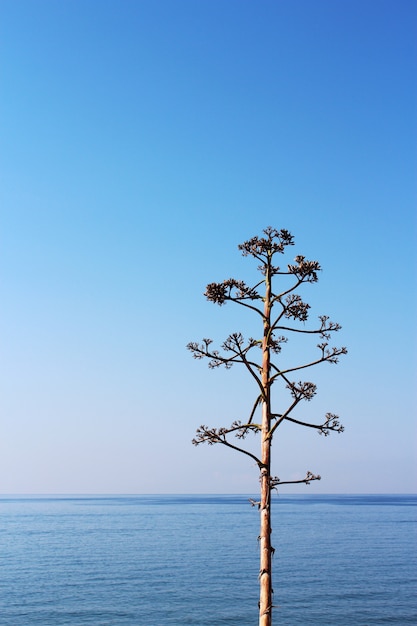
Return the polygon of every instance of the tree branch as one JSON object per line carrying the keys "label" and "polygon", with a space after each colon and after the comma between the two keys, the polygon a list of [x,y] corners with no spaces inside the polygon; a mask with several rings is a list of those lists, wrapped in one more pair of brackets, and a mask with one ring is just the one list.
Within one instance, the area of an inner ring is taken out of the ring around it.
{"label": "tree branch", "polygon": [[277,488],[277,486],[285,485],[290,484],[299,484],[303,483],[309,485],[311,481],[317,480],[321,480],[321,475],[316,475],[309,471],[307,471],[304,479],[296,480],[282,481],[277,477],[271,477],[270,482],[272,488]]}
{"label": "tree branch", "polygon": [[[191,442],[196,446],[202,443],[208,443],[208,445],[212,445],[219,443],[231,448],[248,456],[254,460],[260,468],[262,467],[262,463],[258,457],[252,453],[244,449],[232,444],[226,439],[226,435],[231,432],[241,429],[243,427],[235,422],[230,429],[222,428],[217,429],[215,428],[210,429],[210,428],[204,425],[200,426],[196,431],[197,435]],[[260,426],[256,424],[247,424],[242,426],[245,428],[249,428],[255,430],[259,430]]]}
{"label": "tree branch", "polygon": [[294,401],[288,409],[281,415],[275,414],[271,414],[271,417],[275,417],[277,420],[273,427],[270,430],[267,435],[267,439],[272,439],[275,431],[284,420],[291,412],[300,401],[302,399],[295,399]]}
{"label": "tree branch", "polygon": [[325,417],[325,421],[321,424],[314,424],[306,422],[292,418],[287,415],[283,418],[286,420],[302,426],[309,427],[318,430],[319,434],[326,436],[332,431],[340,433],[344,432],[344,427],[339,421],[339,416],[331,413],[326,413]]}
{"label": "tree branch", "polygon": [[[303,282],[303,280],[298,279],[296,283],[292,286],[279,294],[272,294],[271,301],[271,305],[273,306],[276,302],[280,302],[280,303],[283,307],[285,306],[281,301],[282,298],[288,294],[292,293],[292,292],[300,286]],[[289,272],[277,272],[274,274],[281,275],[291,275],[291,273]]]}
{"label": "tree branch", "polygon": [[321,322],[321,325],[319,329],[302,329],[290,327],[282,326],[276,326],[276,330],[282,330],[290,332],[296,332],[304,334],[320,334],[323,338],[328,339],[330,338],[330,333],[339,331],[342,328],[340,324],[330,321],[328,316],[321,315],[319,318]]}
{"label": "tree branch", "polygon": [[222,356],[218,350],[209,351],[209,346],[213,341],[210,339],[203,339],[201,345],[195,342],[191,342],[186,346],[193,354],[193,358],[200,359],[206,357],[210,359],[209,366],[212,369],[223,365],[229,370],[233,364],[243,364],[252,375],[261,391],[263,390],[261,380],[256,373],[261,368],[260,364],[248,360],[246,356],[251,349],[260,343],[256,340],[250,338],[246,347],[242,349],[244,340],[241,333],[233,333],[222,343],[222,349],[231,352],[236,356],[230,357]]}
{"label": "tree branch", "polygon": [[[248,304],[242,300],[262,300],[260,294],[256,291],[256,287],[249,287],[242,281],[231,278],[219,283],[211,283],[207,285],[205,295],[207,299],[221,306],[226,302],[229,301],[235,302],[252,310],[263,316],[263,311],[254,306]],[[262,280],[257,284],[262,284]]]}
{"label": "tree branch", "polygon": [[308,368],[323,362],[329,362],[335,364],[338,362],[338,356],[347,353],[347,349],[344,347],[340,348],[332,348],[332,351],[318,359],[309,363],[284,370],[279,370],[273,363],[271,366],[277,373],[273,375],[270,379],[271,383],[279,377],[291,372],[298,371],[302,369]]}

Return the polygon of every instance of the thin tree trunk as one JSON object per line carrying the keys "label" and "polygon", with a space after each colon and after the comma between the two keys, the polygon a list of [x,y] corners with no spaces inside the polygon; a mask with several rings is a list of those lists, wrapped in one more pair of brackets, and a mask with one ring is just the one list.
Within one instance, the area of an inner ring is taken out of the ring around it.
{"label": "thin tree trunk", "polygon": [[[271,626],[272,622],[272,611],[271,558],[271,521],[270,498],[270,463],[269,459],[270,447],[270,441],[268,438],[263,445],[263,465],[261,473],[261,493],[260,516],[260,601],[259,626]],[[266,403],[264,403],[263,413],[267,413]]]}
{"label": "thin tree trunk", "polygon": [[271,424],[270,389],[269,379],[270,373],[270,311],[271,289],[271,278],[270,267],[268,266],[265,278],[266,290],[264,308],[264,329],[263,344],[262,379],[263,391],[262,412],[261,475],[260,520],[260,592],[259,615],[259,626],[271,626],[272,622],[272,573],[271,524],[270,494],[271,490],[270,475],[270,458],[271,440],[269,436]]}

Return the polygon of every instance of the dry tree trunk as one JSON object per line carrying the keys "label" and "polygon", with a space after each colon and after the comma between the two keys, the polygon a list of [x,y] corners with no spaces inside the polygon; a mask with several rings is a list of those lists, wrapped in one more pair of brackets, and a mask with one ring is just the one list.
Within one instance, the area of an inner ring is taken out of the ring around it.
{"label": "dry tree trunk", "polygon": [[266,289],[264,307],[264,324],[262,372],[262,380],[263,392],[262,405],[261,458],[262,464],[261,468],[260,521],[260,576],[259,626],[271,626],[272,622],[272,560],[271,537],[271,509],[270,505],[271,483],[270,462],[271,440],[270,436],[271,420],[270,387],[270,336],[271,330],[270,325],[271,303],[271,276],[270,267],[268,265],[265,277]]}

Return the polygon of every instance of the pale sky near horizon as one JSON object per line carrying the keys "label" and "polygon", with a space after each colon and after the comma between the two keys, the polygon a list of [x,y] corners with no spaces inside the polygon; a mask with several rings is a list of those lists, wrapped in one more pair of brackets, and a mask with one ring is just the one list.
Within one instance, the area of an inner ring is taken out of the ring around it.
{"label": "pale sky near horizon", "polygon": [[[242,329],[256,336],[259,321],[231,304],[220,308],[204,300],[203,293],[207,282],[253,277],[254,262],[241,256],[236,246],[269,225],[290,230],[295,238],[294,252],[321,261],[320,281],[303,292],[315,316],[324,313],[344,326],[333,342],[350,350],[337,366],[323,365],[305,377],[318,383],[318,396],[305,406],[305,417],[337,412],[347,431],[324,438],[294,426],[283,429],[273,448],[273,473],[284,479],[301,477],[307,469],[322,475],[322,482],[281,492],[314,493],[417,493],[416,450],[416,134],[417,4],[411,0],[273,0],[59,0],[0,0],[1,66],[1,337],[0,494],[82,493],[257,493],[259,473],[251,460],[223,448],[190,445],[196,429],[202,422],[214,427],[229,424],[248,412],[256,391],[243,370],[209,370],[206,363],[193,360],[184,345],[208,336],[220,344],[230,332]],[[284,356],[292,359],[290,342]]]}

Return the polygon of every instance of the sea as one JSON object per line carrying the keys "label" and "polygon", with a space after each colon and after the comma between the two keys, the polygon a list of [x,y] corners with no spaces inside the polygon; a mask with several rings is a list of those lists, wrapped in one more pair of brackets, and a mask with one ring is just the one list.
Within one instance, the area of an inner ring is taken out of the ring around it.
{"label": "sea", "polygon": [[[0,626],[186,626],[254,626],[258,624],[259,512],[244,495],[198,495],[67,496],[0,496]],[[274,625],[355,626],[417,624],[417,495],[281,495],[277,494],[273,502],[273,545]]]}

